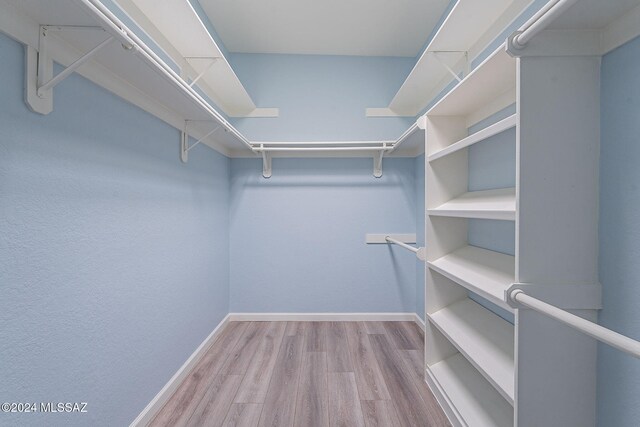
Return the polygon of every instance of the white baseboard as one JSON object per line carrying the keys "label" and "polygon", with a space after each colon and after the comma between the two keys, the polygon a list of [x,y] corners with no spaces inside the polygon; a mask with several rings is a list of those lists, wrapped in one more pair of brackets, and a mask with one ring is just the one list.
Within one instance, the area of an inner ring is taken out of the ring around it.
{"label": "white baseboard", "polygon": [[427,331],[426,330],[426,326],[425,321],[422,320],[419,316],[419,315],[414,313],[414,317],[413,321],[420,327],[423,332]]}
{"label": "white baseboard", "polygon": [[227,315],[216,327],[172,377],[130,425],[130,427],[139,427],[146,426],[157,414],[170,397],[172,396],[182,382],[190,373],[206,352],[211,344],[213,343],[218,335],[230,320],[230,315]]}
{"label": "white baseboard", "polygon": [[417,315],[414,313],[229,313],[229,321],[415,321]]}

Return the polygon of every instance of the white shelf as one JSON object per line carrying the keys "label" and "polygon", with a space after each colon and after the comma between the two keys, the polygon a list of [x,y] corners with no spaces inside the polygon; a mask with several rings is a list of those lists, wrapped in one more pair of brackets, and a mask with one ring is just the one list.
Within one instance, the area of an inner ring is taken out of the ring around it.
{"label": "white shelf", "polygon": [[[440,61],[456,71],[462,71],[466,65],[465,52],[469,52],[485,33],[492,30],[499,31],[494,25],[509,8],[514,9],[509,12],[514,15],[525,7],[524,1],[504,0],[459,0],[447,17],[392,100],[388,107],[393,112],[402,115],[414,116],[428,104],[453,77]],[[434,56],[435,52],[439,52],[439,59]],[[511,7],[514,3],[517,7]]]}
{"label": "white shelf", "polygon": [[[202,122],[191,125],[191,136],[198,138],[204,136],[218,123],[228,131],[221,131],[202,142],[228,155],[235,150],[249,151],[247,140],[211,106],[205,107],[194,91],[188,91],[172,82],[160,70],[171,69],[164,62],[152,61],[140,51],[125,50],[120,43],[111,43],[79,68],[77,73],[177,128],[182,130],[185,119]],[[59,26],[102,27],[106,31],[51,31],[47,44],[49,58],[65,66],[71,63],[103,41],[111,29],[98,14],[91,11],[85,6],[73,0],[42,1],[38,0],[6,0],[0,3],[0,29],[20,42],[37,49],[38,43],[39,25],[54,23]],[[129,37],[135,37],[135,33],[119,21],[117,26],[125,30]]]}
{"label": "white shelf", "polygon": [[513,408],[469,363],[461,354],[456,354],[427,368],[428,381],[433,383],[440,394],[450,402],[450,407],[455,411],[457,416],[464,425],[477,426],[513,427],[514,421]]}
{"label": "white shelf", "polygon": [[428,161],[431,162],[483,141],[506,130],[516,127],[517,123],[517,114],[514,114],[473,134],[442,149],[428,156]]}
{"label": "white shelf", "polygon": [[504,46],[500,46],[497,50],[437,103],[427,112],[427,116],[458,116],[473,117],[470,124],[487,116],[515,102],[516,74],[516,60],[506,53]]}
{"label": "white shelf", "polygon": [[485,377],[511,405],[513,405],[515,381],[514,376],[514,327],[508,322],[471,300],[466,298],[429,315],[429,319],[440,331]]}
{"label": "white shelf", "polygon": [[[197,73],[194,78],[202,72],[206,72],[201,79],[205,84],[204,90],[223,111],[232,117],[260,116],[261,109],[256,110],[256,106],[252,100],[220,49],[191,5],[189,1],[159,2],[155,0],[130,0],[149,20],[182,56],[181,61],[186,61]],[[211,67],[212,57],[218,58]],[[123,2],[123,6],[127,6],[127,2]]]}
{"label": "white shelf", "polygon": [[515,192],[515,188],[478,191],[468,192],[456,198],[449,201],[434,209],[429,209],[428,214],[434,216],[441,216],[471,218],[507,220],[515,220],[516,203]]}
{"label": "white shelf", "polygon": [[403,157],[408,156],[415,157],[425,152],[425,136],[426,118],[422,115],[393,143],[393,148],[387,155],[391,154],[394,156]]}
{"label": "white shelf", "polygon": [[434,261],[428,261],[428,267],[507,310],[513,313],[513,309],[504,301],[504,291],[515,282],[515,257],[472,246],[466,246]]}

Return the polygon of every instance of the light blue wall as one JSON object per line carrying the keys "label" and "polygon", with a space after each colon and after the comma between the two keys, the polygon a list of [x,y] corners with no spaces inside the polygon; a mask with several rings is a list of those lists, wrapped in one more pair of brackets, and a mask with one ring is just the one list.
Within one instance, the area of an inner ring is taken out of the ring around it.
{"label": "light blue wall", "polygon": [[[600,221],[599,225],[600,253],[599,265],[600,279],[603,289],[603,309],[598,317],[601,325],[640,340],[640,262],[640,224],[638,220],[640,213],[640,77],[640,37],[603,56],[601,79],[601,139],[600,180]],[[598,420],[601,427],[625,427],[640,424],[640,362],[632,357],[600,344],[598,358]]]}
{"label": "light blue wall", "polygon": [[187,166],[179,162],[179,132],[74,74],[56,88],[54,110],[48,117],[30,113],[23,102],[23,47],[0,34],[0,100],[0,382],[1,402],[88,402],[88,415],[0,415],[0,425],[79,425],[108,426],[129,424],[228,312],[228,186],[229,160],[205,147],[196,147]]}
{"label": "light blue wall", "polygon": [[416,257],[402,248],[387,245],[368,245],[364,243],[366,233],[413,233],[416,229],[416,205],[414,171],[414,159],[384,159],[383,178],[372,177],[372,159],[273,159],[273,177],[265,180],[261,175],[262,165],[260,159],[233,159],[231,175],[231,312],[415,312]]}
{"label": "light blue wall", "polygon": [[[425,156],[424,154],[415,158],[415,180],[416,202],[416,219],[417,247],[425,247],[425,217],[426,213],[425,196]],[[425,283],[426,263],[416,259],[416,312],[422,320],[425,320]]]}
{"label": "light blue wall", "polygon": [[[514,187],[516,183],[516,134],[515,129],[510,129],[493,136],[469,148],[468,158],[469,168],[468,187],[469,191],[476,191],[503,188]],[[468,219],[468,241],[471,245],[511,255],[515,255],[515,221]],[[468,129],[470,135],[515,113],[515,104],[498,112],[474,125]],[[475,294],[469,293],[470,298],[481,304],[512,323],[514,322],[514,315]]]}
{"label": "light blue wall", "polygon": [[[470,147],[469,152],[469,168],[468,187],[469,191],[476,191],[492,189],[514,187],[516,183],[516,135],[515,128],[504,131]],[[471,219],[468,223],[468,241],[472,245],[511,255],[515,255],[515,223],[511,221],[483,220]],[[494,114],[469,128],[470,135],[515,113],[515,104]]]}
{"label": "light blue wall", "polygon": [[229,58],[232,66],[256,104],[263,107],[277,107],[281,110],[279,118],[256,118],[232,119],[232,123],[251,140],[273,141],[384,140],[396,140],[415,120],[411,118],[367,118],[364,111],[368,107],[386,107],[415,63],[414,58],[257,54],[231,54]]}

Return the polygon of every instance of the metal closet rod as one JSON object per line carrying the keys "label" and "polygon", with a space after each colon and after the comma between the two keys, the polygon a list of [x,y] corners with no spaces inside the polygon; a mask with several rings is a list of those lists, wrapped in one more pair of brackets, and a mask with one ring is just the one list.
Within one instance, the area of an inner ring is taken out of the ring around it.
{"label": "metal closet rod", "polygon": [[513,46],[517,49],[522,49],[534,37],[549,25],[559,16],[572,5],[578,1],[576,0],[551,0],[544,6],[522,27],[521,32],[514,36],[512,42]]}
{"label": "metal closet rod", "polygon": [[210,115],[228,131],[232,134],[249,148],[253,149],[251,143],[241,134],[204,99],[177,74],[107,8],[99,0],[74,0],[79,4],[89,10],[91,13],[105,29],[109,33],[120,41],[126,49],[131,49],[143,59],[147,62],[165,78],[177,88],[182,91],[200,107]]}
{"label": "metal closet rod", "polygon": [[417,248],[409,245],[405,243],[390,237],[389,235],[385,237],[386,242],[397,245],[414,253],[420,261],[426,261],[426,253],[424,247]]}
{"label": "metal closet rod", "polygon": [[395,244],[404,248],[412,252],[417,253],[419,252],[419,248],[414,247],[392,238],[389,236],[385,236],[385,240],[390,243]]}
{"label": "metal closet rod", "polygon": [[392,152],[404,142],[413,132],[419,128],[417,120],[413,125],[406,130],[397,140],[391,148],[388,153]]}
{"label": "metal closet rod", "polygon": [[298,151],[302,152],[307,151],[385,151],[390,149],[390,147],[385,148],[383,147],[343,147],[337,146],[335,147],[257,147],[253,148],[253,152],[261,152],[284,151],[290,152],[294,151]]}
{"label": "metal closet rod", "polygon": [[309,145],[307,146],[320,145],[336,146],[345,145],[372,145],[377,144],[379,145],[386,144],[390,146],[395,143],[392,141],[307,141],[299,142],[289,141],[275,142],[276,141],[263,142],[255,141],[251,143],[254,147],[258,148],[262,146],[277,145],[296,145],[300,146]]}
{"label": "metal closet rod", "polygon": [[526,307],[534,310],[569,326],[606,344],[640,359],[640,342],[594,323],[552,305],[528,295],[522,289],[515,289],[509,293],[510,299]]}

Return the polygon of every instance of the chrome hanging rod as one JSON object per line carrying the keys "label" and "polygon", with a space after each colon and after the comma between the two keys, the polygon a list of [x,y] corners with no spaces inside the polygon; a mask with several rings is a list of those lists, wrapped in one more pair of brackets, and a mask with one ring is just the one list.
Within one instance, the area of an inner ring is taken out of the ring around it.
{"label": "chrome hanging rod", "polygon": [[297,151],[295,152],[314,151],[383,151],[388,150],[392,147],[377,146],[379,147],[349,147],[336,146],[332,147],[257,147],[253,148],[253,152],[262,152],[283,151],[290,152]]}
{"label": "chrome hanging rod", "polygon": [[389,236],[386,236],[385,239],[388,243],[395,244],[416,254],[416,257],[422,261],[425,261],[426,257],[425,256],[425,249],[424,247],[416,248],[398,240],[394,239]]}
{"label": "chrome hanging rod", "polygon": [[573,314],[526,294],[522,289],[515,289],[509,294],[509,298],[513,301],[556,320],[612,347],[629,354],[634,357],[640,358],[640,342],[630,338]]}
{"label": "chrome hanging rod", "polygon": [[514,34],[510,39],[510,46],[517,50],[523,49],[530,40],[547,27],[559,16],[570,7],[578,1],[576,0],[551,0],[544,6],[523,26],[521,30]]}

